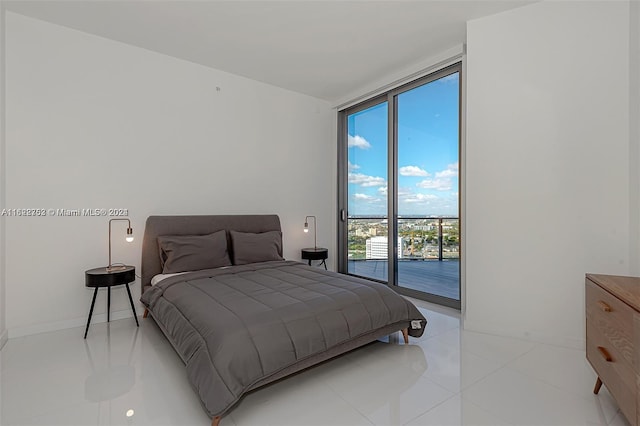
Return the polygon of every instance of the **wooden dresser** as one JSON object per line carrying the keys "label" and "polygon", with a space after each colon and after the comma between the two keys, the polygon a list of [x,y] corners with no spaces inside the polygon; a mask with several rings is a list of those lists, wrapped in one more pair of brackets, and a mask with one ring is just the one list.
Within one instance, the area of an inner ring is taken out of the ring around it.
{"label": "wooden dresser", "polygon": [[586,274],[586,357],[598,375],[594,393],[598,393],[603,383],[615,399],[624,415],[632,425],[640,425],[640,394],[638,390],[640,384],[640,278],[619,276]]}

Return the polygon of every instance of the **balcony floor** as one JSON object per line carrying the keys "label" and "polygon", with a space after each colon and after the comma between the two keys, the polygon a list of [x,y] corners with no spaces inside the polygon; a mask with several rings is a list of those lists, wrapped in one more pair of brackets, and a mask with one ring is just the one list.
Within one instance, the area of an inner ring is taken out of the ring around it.
{"label": "balcony floor", "polygon": [[[436,260],[398,260],[398,279],[401,286],[445,297],[456,300],[460,300],[460,265],[458,259],[440,261]],[[353,274],[379,280],[386,281],[388,272],[386,260],[348,260],[348,271]]]}

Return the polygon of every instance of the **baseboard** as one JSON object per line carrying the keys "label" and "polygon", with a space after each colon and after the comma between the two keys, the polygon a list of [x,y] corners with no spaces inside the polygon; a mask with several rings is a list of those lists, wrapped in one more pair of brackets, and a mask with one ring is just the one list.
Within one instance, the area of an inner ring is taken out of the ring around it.
{"label": "baseboard", "polygon": [[0,350],[2,350],[2,349],[8,340],[8,331],[6,328],[0,335]]}
{"label": "baseboard", "polygon": [[[8,330],[8,337],[11,338],[22,337],[37,334],[62,330],[79,327],[86,327],[87,318],[86,317],[80,318],[26,326],[22,327],[13,327]],[[126,310],[112,311],[110,317],[111,321],[128,318],[131,318],[133,315],[130,308]],[[94,314],[92,317],[91,324],[102,323],[107,322],[107,317],[106,312],[102,314]]]}
{"label": "baseboard", "polygon": [[471,331],[499,336],[519,339],[533,342],[574,349],[584,350],[586,346],[586,342],[585,338],[580,338],[565,336],[550,335],[534,331],[523,331],[497,327],[485,324],[479,324],[475,322],[465,320],[463,324],[463,329],[467,331]]}

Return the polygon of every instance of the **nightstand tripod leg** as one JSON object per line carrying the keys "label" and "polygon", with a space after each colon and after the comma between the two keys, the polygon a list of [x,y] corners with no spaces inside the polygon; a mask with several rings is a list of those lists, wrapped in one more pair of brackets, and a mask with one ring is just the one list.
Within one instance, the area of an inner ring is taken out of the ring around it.
{"label": "nightstand tripod leg", "polygon": [[111,291],[111,286],[107,286],[108,290],[107,307],[107,317],[109,323],[110,321],[110,309]]}
{"label": "nightstand tripod leg", "polygon": [[139,327],[139,325],[136,312],[132,298],[132,297],[128,283],[126,284],[125,284],[130,302],[133,313],[134,318],[137,326]]}
{"label": "nightstand tripod leg", "polygon": [[95,303],[98,290],[97,286],[94,290],[94,292],[91,305],[87,323],[84,336],[84,339],[86,339],[93,311]]}

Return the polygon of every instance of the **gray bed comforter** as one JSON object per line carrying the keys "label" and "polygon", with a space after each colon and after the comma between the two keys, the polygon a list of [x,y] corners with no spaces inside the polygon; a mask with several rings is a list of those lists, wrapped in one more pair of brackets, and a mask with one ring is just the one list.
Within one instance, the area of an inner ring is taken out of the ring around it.
{"label": "gray bed comforter", "polygon": [[204,407],[210,416],[222,415],[230,408],[256,383],[310,357],[317,355],[345,342],[384,327],[398,324],[398,330],[409,325],[409,334],[415,337],[422,335],[427,321],[414,305],[384,285],[346,275],[329,272],[291,261],[277,261],[199,271],[165,279],[144,293],[141,299],[186,364],[188,377],[201,399]]}

